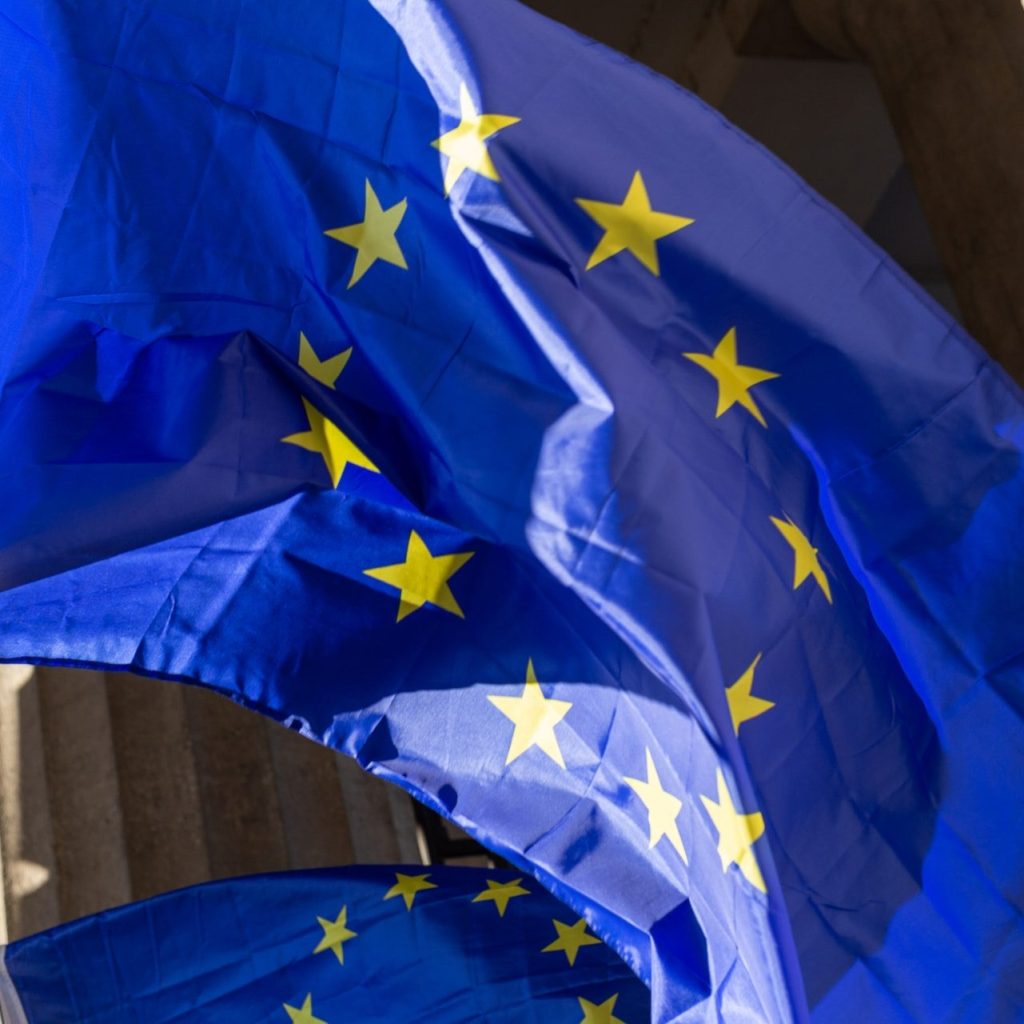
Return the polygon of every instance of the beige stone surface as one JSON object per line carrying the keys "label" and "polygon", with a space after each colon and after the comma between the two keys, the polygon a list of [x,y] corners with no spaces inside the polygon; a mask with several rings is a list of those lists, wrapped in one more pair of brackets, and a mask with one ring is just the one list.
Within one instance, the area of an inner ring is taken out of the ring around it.
{"label": "beige stone surface", "polygon": [[351,760],[206,690],[127,675],[0,665],[0,869],[4,878],[0,909],[0,941],[14,939],[82,915],[189,884],[247,873],[338,865],[354,862],[421,862],[410,799],[405,793],[364,773]]}
{"label": "beige stone surface", "polygon": [[3,897],[0,909],[0,943],[58,924],[60,917],[55,885],[56,867],[52,827],[43,753],[43,743],[38,688],[33,669],[27,666],[0,665],[0,865]]}
{"label": "beige stone surface", "polygon": [[40,669],[38,677],[44,771],[52,825],[57,899],[61,920],[69,920],[130,900],[132,894],[121,808],[121,797],[103,673],[56,669]]}
{"label": "beige stone surface", "polygon": [[343,798],[335,763],[338,755],[286,728],[271,725],[268,731],[274,778],[281,812],[288,866],[294,869],[314,868],[354,862],[355,858],[350,828],[351,809],[347,807],[340,813]]}
{"label": "beige stone surface", "polygon": [[122,817],[133,898],[142,898],[209,879],[211,874],[205,839],[192,741],[185,709],[186,693],[182,687],[109,674],[105,682],[110,711],[115,761],[118,767]]}
{"label": "beige stone surface", "polygon": [[1024,8],[1015,0],[792,0],[797,13],[822,42],[859,55],[873,68],[967,327],[1020,381],[1024,382],[1024,178]]}

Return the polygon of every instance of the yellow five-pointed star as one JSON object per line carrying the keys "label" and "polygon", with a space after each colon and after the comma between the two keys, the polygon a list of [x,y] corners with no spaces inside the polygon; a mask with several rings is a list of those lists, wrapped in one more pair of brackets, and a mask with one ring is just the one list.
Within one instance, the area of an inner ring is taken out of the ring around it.
{"label": "yellow five-pointed star", "polygon": [[329,388],[334,389],[337,380],[347,363],[352,353],[351,347],[331,357],[321,360],[304,333],[300,332],[300,345],[298,362],[301,369],[316,380]]}
{"label": "yellow five-pointed star", "polygon": [[308,993],[301,1008],[296,1008],[284,1003],[283,1008],[287,1013],[292,1024],[327,1024],[327,1022],[313,1015],[312,1008],[312,996]]}
{"label": "yellow five-pointed star", "polygon": [[618,998],[618,993],[601,1004],[596,1004],[582,997],[577,998],[584,1016],[578,1024],[626,1024],[621,1019],[613,1015],[613,1011]]}
{"label": "yellow five-pointed star", "polygon": [[545,697],[535,675],[531,658],[527,665],[525,685],[521,697],[488,696],[488,700],[498,708],[515,726],[505,764],[510,764],[532,746],[537,746],[563,769],[565,764],[554,729],[572,706],[571,702]]}
{"label": "yellow five-pointed star", "polygon": [[683,352],[683,356],[705,369],[718,383],[718,395],[716,419],[735,404],[739,404],[753,415],[760,424],[766,427],[766,422],[759,408],[749,392],[754,385],[777,378],[779,374],[738,363],[736,328],[730,328],[710,355],[697,352]]}
{"label": "yellow five-pointed star", "polygon": [[430,144],[447,157],[444,184],[445,196],[449,195],[464,170],[471,170],[493,181],[500,181],[500,176],[487,149],[486,141],[500,130],[519,122],[521,118],[495,114],[479,114],[465,84],[460,83],[460,123]]}
{"label": "yellow five-pointed star", "polygon": [[520,885],[521,877],[508,882],[500,882],[492,880],[487,880],[488,889],[480,893],[473,898],[472,902],[494,901],[500,917],[503,917],[511,899],[515,897],[529,894],[529,891]]}
{"label": "yellow five-pointed star", "polygon": [[701,800],[719,835],[717,848],[723,869],[727,871],[730,865],[736,864],[749,882],[762,892],[766,892],[766,887],[752,847],[765,830],[764,818],[760,813],[746,814],[739,813],[734,805],[722,772],[717,770],[717,802],[702,795]]}
{"label": "yellow five-pointed star", "polygon": [[582,946],[600,944],[600,940],[596,937],[587,933],[585,919],[580,918],[575,924],[570,926],[556,919],[552,920],[558,937],[540,951],[549,952],[564,951],[570,966],[574,966],[579,950]]}
{"label": "yellow five-pointed star", "polygon": [[334,487],[338,486],[347,465],[354,464],[375,473],[380,471],[372,462],[332,421],[328,419],[303,395],[302,400],[309,426],[308,430],[288,435],[281,439],[285,443],[291,444],[320,455],[323,459]]}
{"label": "yellow five-pointed star", "polygon": [[726,689],[728,704],[735,732],[738,737],[741,724],[758,717],[775,706],[774,702],[752,695],[755,670],[762,656],[760,652],[737,681]]}
{"label": "yellow five-pointed star", "polygon": [[805,534],[789,519],[784,520],[770,516],[771,521],[791,546],[794,553],[794,576],[793,589],[796,590],[809,576],[813,576],[830,604],[832,603],[829,581],[818,559],[818,549],[812,546]]}
{"label": "yellow five-pointed star", "polygon": [[400,602],[396,621],[400,621],[429,602],[463,619],[464,615],[449,586],[448,580],[473,557],[474,551],[434,556],[416,531],[410,533],[405,562],[364,570],[365,574],[400,590]]}
{"label": "yellow five-pointed star", "polygon": [[396,884],[389,889],[383,899],[387,900],[399,896],[403,898],[407,910],[411,910],[416,894],[422,891],[437,888],[436,884],[429,882],[429,874],[418,875],[414,876],[400,873],[396,873]]}
{"label": "yellow five-pointed star", "polygon": [[650,845],[652,849],[662,837],[666,837],[685,863],[689,860],[678,827],[676,819],[682,807],[682,801],[675,796],[665,791],[662,785],[650,750],[646,748],[647,781],[627,777],[625,780],[641,799],[647,810],[649,819]]}
{"label": "yellow five-pointed star", "polygon": [[334,952],[339,962],[344,964],[343,944],[358,935],[347,927],[347,906],[343,906],[335,922],[317,916],[324,933],[323,937],[313,952],[317,954],[329,949]]}
{"label": "yellow five-pointed star", "polygon": [[693,219],[652,210],[647,191],[639,169],[634,175],[624,201],[620,204],[577,198],[576,202],[604,229],[604,233],[590,257],[585,269],[589,270],[618,253],[628,249],[653,275],[660,276],[660,272],[656,242],[694,223]]}
{"label": "yellow five-pointed star", "polygon": [[384,210],[370,182],[366,178],[364,219],[358,223],[325,231],[326,235],[356,249],[357,255],[348,288],[354,286],[379,259],[403,269],[408,269],[404,255],[395,235],[407,210],[407,198]]}

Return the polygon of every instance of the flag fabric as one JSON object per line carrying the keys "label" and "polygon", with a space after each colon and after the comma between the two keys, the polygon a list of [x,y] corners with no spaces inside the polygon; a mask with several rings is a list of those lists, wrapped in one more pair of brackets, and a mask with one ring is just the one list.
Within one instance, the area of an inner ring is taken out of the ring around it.
{"label": "flag fabric", "polygon": [[0,657],[125,669],[209,686],[340,750],[424,800],[554,890],[650,984],[656,1021],[1014,1021],[1024,1012],[1024,821],[1017,811],[1024,774],[1024,543],[1016,523],[1024,504],[1024,401],[1010,380],[878,250],[783,166],[682,89],[508,0],[311,0],[298,4],[15,0],[0,21],[3,55],[0,479]]}
{"label": "flag fabric", "polygon": [[514,873],[473,868],[363,866],[258,876],[208,883],[109,910],[0,947],[0,1010],[5,1024],[170,1024],[184,1020],[201,1024],[335,1024],[382,1021],[495,1022],[640,1022],[650,1018],[650,994],[644,985],[580,919],[531,880]]}

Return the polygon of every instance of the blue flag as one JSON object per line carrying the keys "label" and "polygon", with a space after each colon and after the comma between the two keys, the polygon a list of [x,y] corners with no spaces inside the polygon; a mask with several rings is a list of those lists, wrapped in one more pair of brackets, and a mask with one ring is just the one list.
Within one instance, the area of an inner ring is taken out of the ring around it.
{"label": "blue flag", "polygon": [[632,1024],[650,1019],[649,991],[579,918],[532,881],[514,873],[470,868],[363,866],[233,879],[192,887],[69,923],[0,948],[0,1011],[6,1024],[116,1024],[120,1022],[219,1024],[336,1024],[381,1021],[434,1021],[449,1024],[609,1021],[614,1018]]}
{"label": "blue flag", "polygon": [[1024,820],[1018,812],[1024,768],[1024,539],[1024,400],[1006,376],[879,251],[785,168],[683,90],[507,0],[368,0],[238,3],[15,0],[0,23],[3,51],[0,475],[0,657],[125,669],[207,685],[346,753],[436,808],[554,890],[651,985],[657,1021],[1009,1021],[1024,1013]]}

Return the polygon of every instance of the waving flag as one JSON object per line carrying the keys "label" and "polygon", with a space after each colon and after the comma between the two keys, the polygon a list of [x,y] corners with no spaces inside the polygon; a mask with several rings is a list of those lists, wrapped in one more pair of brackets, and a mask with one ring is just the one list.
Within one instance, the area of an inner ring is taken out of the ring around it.
{"label": "waving flag", "polygon": [[4,189],[0,413],[0,656],[127,669],[210,686],[353,756],[437,808],[555,891],[651,985],[657,1021],[984,1021],[1016,1019],[1024,1006],[1024,822],[1016,811],[1023,777],[1024,547],[1017,524],[1024,501],[1024,401],[1002,372],[863,237],[777,162],[681,89],[506,0],[361,0],[213,5],[192,0],[73,4],[34,0],[5,9],[0,188]]}
{"label": "waving flag", "polygon": [[220,1024],[225,1021],[290,1024],[341,1024],[346,1021],[543,1022],[641,1022],[649,1018],[649,991],[577,917],[536,884],[514,874],[470,868],[364,866],[233,879],[184,889],[67,924],[0,948],[0,1011],[6,1024],[113,1024],[121,1022]]}

